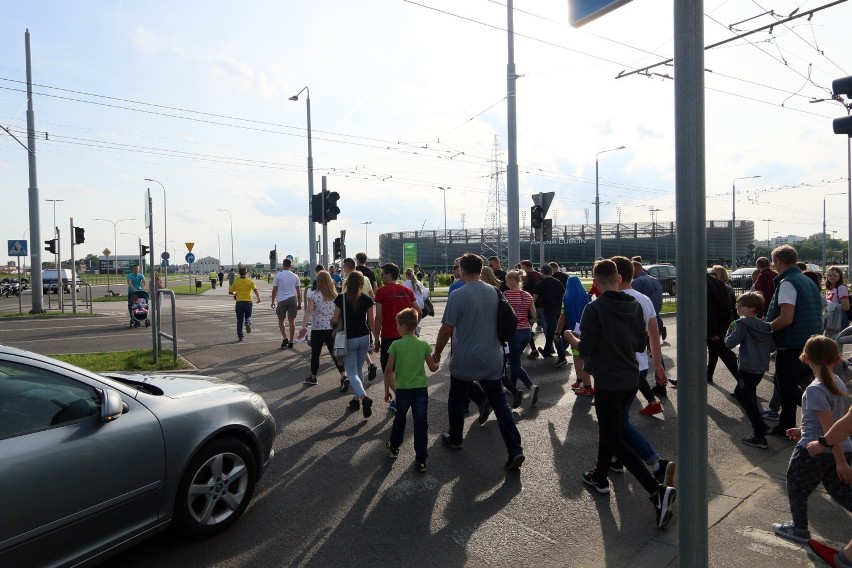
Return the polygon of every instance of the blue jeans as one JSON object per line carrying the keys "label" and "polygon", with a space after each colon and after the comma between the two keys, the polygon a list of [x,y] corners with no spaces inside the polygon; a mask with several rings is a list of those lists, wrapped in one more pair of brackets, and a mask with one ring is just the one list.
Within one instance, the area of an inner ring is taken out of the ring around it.
{"label": "blue jeans", "polygon": [[552,353],[555,351],[553,341],[554,336],[556,332],[556,325],[559,315],[559,311],[543,310],[542,309],[543,323],[545,334],[545,345],[543,349],[545,353]]}
{"label": "blue jeans", "polygon": [[509,362],[513,378],[520,379],[528,389],[533,384],[521,363],[521,357],[523,350],[530,341],[531,328],[524,328],[522,329],[516,329],[515,333],[508,343],[509,351]]}
{"label": "blue jeans", "polygon": [[397,448],[402,444],[408,411],[409,407],[412,413],[414,436],[415,460],[420,463],[424,463],[428,456],[427,445],[427,439],[428,423],[427,419],[428,409],[428,391],[426,387],[410,389],[397,389],[395,393],[396,412],[391,431],[389,440],[392,447]]}
{"label": "blue jeans", "polygon": [[[520,434],[515,424],[511,410],[502,389],[502,382],[498,376],[491,380],[482,380],[478,381],[493,410],[498,423],[499,429],[510,458],[515,456],[523,451]],[[464,418],[463,408],[468,390],[474,383],[456,378],[451,375],[450,380],[450,390],[448,398],[449,438],[452,443],[460,444],[463,440]]]}
{"label": "blue jeans", "polygon": [[244,323],[250,325],[253,305],[251,301],[237,301],[235,304],[235,309],[237,320],[237,335],[239,339],[243,339],[243,329]]}
{"label": "blue jeans", "polygon": [[[634,392],[634,396],[623,406],[622,417],[622,428],[624,439],[627,444],[646,464],[651,465],[655,463],[660,458],[646,438],[634,427],[630,421],[629,411],[632,404],[636,397]],[[644,374],[647,374],[647,370],[640,372],[640,381],[645,381]]]}
{"label": "blue jeans", "polygon": [[358,397],[362,397],[366,395],[363,385],[363,363],[367,355],[369,344],[369,335],[347,339],[347,353],[345,357],[345,366],[347,377],[353,389],[354,394]]}

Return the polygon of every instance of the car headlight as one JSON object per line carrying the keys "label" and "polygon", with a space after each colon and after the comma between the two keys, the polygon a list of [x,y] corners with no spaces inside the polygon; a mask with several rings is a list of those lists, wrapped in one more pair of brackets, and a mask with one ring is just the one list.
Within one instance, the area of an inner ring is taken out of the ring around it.
{"label": "car headlight", "polygon": [[249,401],[252,406],[265,417],[269,417],[271,414],[269,409],[263,397],[258,394],[254,394],[250,397]]}

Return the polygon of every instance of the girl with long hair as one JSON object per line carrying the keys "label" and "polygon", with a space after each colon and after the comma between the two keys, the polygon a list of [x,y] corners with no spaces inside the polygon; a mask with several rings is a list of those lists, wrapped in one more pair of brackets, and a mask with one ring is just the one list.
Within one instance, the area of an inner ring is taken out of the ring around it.
{"label": "girl with long hair", "polygon": [[[416,301],[422,312],[425,304],[425,300],[428,296],[428,292],[426,289],[417,278],[412,268],[405,269],[405,280],[402,284],[413,292]],[[421,329],[420,323],[418,322],[415,328],[415,336],[419,337]]]}
{"label": "girl with long hair", "polygon": [[333,333],[332,318],[335,312],[335,305],[334,300],[338,296],[331,274],[322,269],[316,276],[316,289],[308,292],[307,297],[307,307],[304,313],[302,326],[299,334],[302,338],[307,332],[307,325],[310,321],[311,333],[311,359],[310,376],[303,381],[307,385],[316,385],[319,366],[319,358],[324,344],[340,374],[340,393],[345,392],[346,373],[344,368],[334,355],[333,346],[334,342]]}
{"label": "girl with long hair", "polygon": [[334,301],[336,307],[331,322],[334,326],[343,321],[347,340],[347,352],[345,358],[345,367],[347,376],[341,389],[343,392],[351,384],[355,396],[348,404],[353,410],[362,409],[364,418],[369,418],[372,413],[371,409],[373,401],[365,394],[363,364],[369,348],[370,334],[374,329],[374,301],[363,292],[365,278],[361,272],[354,270],[347,275],[344,287],[345,292],[337,296]]}

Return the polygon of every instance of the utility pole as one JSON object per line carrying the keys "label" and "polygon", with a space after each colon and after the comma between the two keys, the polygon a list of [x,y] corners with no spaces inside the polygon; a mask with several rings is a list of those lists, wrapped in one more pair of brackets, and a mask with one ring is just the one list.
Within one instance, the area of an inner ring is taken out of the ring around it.
{"label": "utility pole", "polygon": [[508,266],[515,266],[520,260],[519,209],[519,184],[517,154],[516,84],[517,77],[514,60],[514,47],[513,0],[507,0],[507,30],[508,52],[507,77],[507,137],[508,153],[506,194],[507,198]]}
{"label": "utility pole", "polygon": [[30,234],[32,241],[38,245],[30,247],[31,261],[31,314],[44,314],[42,289],[43,283],[42,271],[41,248],[37,243],[41,243],[39,197],[37,180],[34,113],[33,106],[32,75],[30,40],[30,34],[27,28],[25,35],[26,68],[27,86],[27,111],[28,145],[29,185],[28,195],[29,199],[29,212]]}

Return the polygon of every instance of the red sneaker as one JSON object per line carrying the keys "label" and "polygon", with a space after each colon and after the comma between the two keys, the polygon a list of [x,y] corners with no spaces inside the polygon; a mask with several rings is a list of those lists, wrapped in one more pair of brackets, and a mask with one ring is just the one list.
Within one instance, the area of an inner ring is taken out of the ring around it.
{"label": "red sneaker", "polygon": [[571,389],[575,391],[580,389],[583,385],[582,381],[578,379],[571,385]]}
{"label": "red sneaker", "polygon": [[581,384],[581,386],[576,392],[576,396],[586,396],[590,397],[594,395],[595,391],[594,387],[587,387]]}
{"label": "red sneaker", "polygon": [[646,406],[639,411],[641,415],[650,416],[664,412],[659,400],[655,402],[651,403]]}

